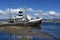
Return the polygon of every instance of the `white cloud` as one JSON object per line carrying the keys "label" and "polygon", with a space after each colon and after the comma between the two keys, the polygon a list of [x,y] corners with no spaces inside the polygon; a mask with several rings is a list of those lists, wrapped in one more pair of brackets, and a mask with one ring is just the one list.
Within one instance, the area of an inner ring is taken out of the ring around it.
{"label": "white cloud", "polygon": [[17,15],[20,10],[24,12],[23,13],[26,11],[28,15],[28,12],[31,16],[32,15],[36,13],[36,16],[38,14],[42,16],[42,17],[46,19],[50,18],[50,19],[54,17],[50,15],[55,15],[57,19],[58,18],[60,17],[60,13],[58,13],[54,11],[48,11],[44,12],[43,10],[36,10],[32,8],[26,8],[28,9],[20,8],[13,9],[11,8],[12,9],[6,8],[8,9],[2,10],[0,10],[0,17],[1,15],[0,19],[3,18],[8,18],[9,16],[10,10],[11,10],[11,15],[12,13],[14,18],[14,13],[16,16],[16,13]]}
{"label": "white cloud", "polygon": [[21,9],[11,9],[11,13],[19,13],[17,12]]}
{"label": "white cloud", "polygon": [[28,8],[29,11],[35,11],[31,8]]}
{"label": "white cloud", "polygon": [[10,9],[8,8],[4,10],[0,10],[0,14],[3,13],[1,14],[6,14],[11,12],[12,13],[18,13],[19,10],[20,12],[20,10],[24,12],[26,11],[27,12],[42,12],[42,10],[35,10],[31,8],[27,8],[26,10],[23,8],[11,9],[13,8]]}
{"label": "white cloud", "polygon": [[43,10],[37,10],[30,8],[29,8],[25,11],[32,12],[43,12]]}
{"label": "white cloud", "polygon": [[40,14],[36,13],[34,15],[38,16]]}
{"label": "white cloud", "polygon": [[0,9],[0,14],[5,14],[5,11],[1,10]]}
{"label": "white cloud", "polygon": [[48,11],[46,12],[50,15],[55,15],[57,13],[54,11]]}
{"label": "white cloud", "polygon": [[[47,17],[49,18],[47,19],[53,19],[55,16],[55,19],[59,18],[60,20],[60,13],[59,13],[55,11],[49,11],[42,13]],[[58,16],[59,16],[59,17],[58,18]]]}
{"label": "white cloud", "polygon": [[42,13],[44,14],[42,15],[56,15],[56,12],[54,11],[47,11]]}

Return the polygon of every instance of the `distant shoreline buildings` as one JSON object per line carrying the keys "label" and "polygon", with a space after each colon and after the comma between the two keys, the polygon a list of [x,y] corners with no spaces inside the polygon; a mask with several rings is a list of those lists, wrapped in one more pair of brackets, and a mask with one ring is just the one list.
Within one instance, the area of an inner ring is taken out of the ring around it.
{"label": "distant shoreline buildings", "polygon": [[60,19],[43,19],[42,22],[60,22]]}

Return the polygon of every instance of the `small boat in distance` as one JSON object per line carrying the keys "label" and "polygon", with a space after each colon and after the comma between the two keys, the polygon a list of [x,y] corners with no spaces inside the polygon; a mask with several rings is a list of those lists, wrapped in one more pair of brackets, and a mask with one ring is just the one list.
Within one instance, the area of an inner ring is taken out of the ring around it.
{"label": "small boat in distance", "polygon": [[40,25],[42,21],[42,17],[41,16],[34,18],[33,18],[29,15],[24,15],[23,17],[23,12],[21,11],[19,11],[17,17],[16,15],[15,19],[11,19],[10,21],[11,22],[5,23],[0,24],[0,26],[39,26]]}

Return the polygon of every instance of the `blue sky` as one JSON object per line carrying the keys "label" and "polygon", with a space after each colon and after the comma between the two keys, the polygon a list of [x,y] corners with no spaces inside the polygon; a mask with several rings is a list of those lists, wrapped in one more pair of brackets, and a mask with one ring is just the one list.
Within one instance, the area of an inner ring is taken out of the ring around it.
{"label": "blue sky", "polygon": [[25,3],[26,7],[27,8],[31,8],[35,10],[43,10],[44,12],[49,11],[53,11],[58,13],[59,15],[60,13],[60,0],[0,0],[0,10],[4,10],[10,7],[13,9],[22,8],[23,8]]}

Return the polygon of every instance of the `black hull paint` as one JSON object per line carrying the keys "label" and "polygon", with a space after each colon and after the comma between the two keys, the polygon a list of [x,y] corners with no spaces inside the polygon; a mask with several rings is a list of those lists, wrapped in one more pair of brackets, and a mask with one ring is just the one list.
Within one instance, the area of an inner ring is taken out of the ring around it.
{"label": "black hull paint", "polygon": [[41,19],[40,21],[32,22],[29,24],[29,26],[38,27],[41,25],[42,21]]}
{"label": "black hull paint", "polygon": [[0,24],[0,28],[2,26],[34,26],[35,27],[40,26],[40,25],[42,21],[43,20],[38,20],[40,21],[30,22],[26,22],[14,23],[10,23],[4,24]]}

